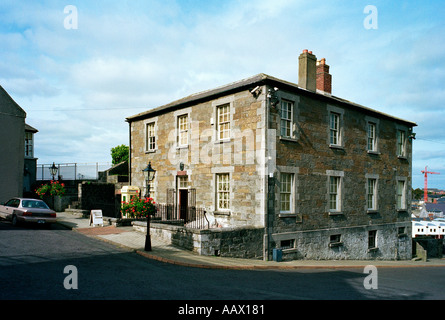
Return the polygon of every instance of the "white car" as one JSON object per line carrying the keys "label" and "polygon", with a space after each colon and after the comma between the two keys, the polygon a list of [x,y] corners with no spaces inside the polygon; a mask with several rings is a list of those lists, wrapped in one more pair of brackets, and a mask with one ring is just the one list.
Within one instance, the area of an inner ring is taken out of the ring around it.
{"label": "white car", "polygon": [[8,201],[0,206],[0,217],[11,221],[14,226],[22,222],[31,223],[50,225],[56,222],[56,212],[48,207],[48,205],[43,201],[38,199],[22,198],[13,198]]}

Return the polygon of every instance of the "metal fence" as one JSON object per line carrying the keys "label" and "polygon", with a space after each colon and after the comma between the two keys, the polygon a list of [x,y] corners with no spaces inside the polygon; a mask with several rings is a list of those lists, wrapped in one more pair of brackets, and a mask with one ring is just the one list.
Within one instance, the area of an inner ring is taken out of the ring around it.
{"label": "metal fence", "polygon": [[[99,179],[99,173],[108,169],[111,168],[111,163],[100,163],[66,163],[54,164],[58,169],[57,174],[54,178],[56,179],[60,177],[60,179],[65,180],[95,180]],[[53,164],[37,164],[37,168],[36,177],[37,180],[52,180],[53,178],[50,172],[50,168]]]}
{"label": "metal fence", "polygon": [[184,206],[179,207],[173,204],[156,204],[157,211],[154,217],[163,221],[171,221],[169,222],[177,221],[179,222],[188,228],[203,229],[208,229],[210,226],[209,222],[206,216],[206,212],[204,208],[200,208],[193,206],[184,207]]}

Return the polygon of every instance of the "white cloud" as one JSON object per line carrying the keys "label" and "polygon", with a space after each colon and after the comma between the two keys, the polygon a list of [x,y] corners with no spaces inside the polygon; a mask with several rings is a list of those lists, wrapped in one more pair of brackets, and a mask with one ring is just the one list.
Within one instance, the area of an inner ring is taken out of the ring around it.
{"label": "white cloud", "polygon": [[[124,121],[126,117],[169,102],[187,95],[238,80],[262,72],[293,82],[298,82],[298,56],[304,48],[311,50],[320,58],[325,57],[331,68],[334,95],[410,120],[418,122],[415,150],[427,150],[431,146],[420,138],[445,140],[445,132],[442,128],[445,72],[445,44],[439,40],[445,29],[437,1],[417,7],[410,0],[401,5],[379,1],[375,3],[379,10],[379,29],[367,31],[363,26],[365,2],[321,1],[316,3],[301,1],[207,1],[75,1],[79,18],[77,30],[66,30],[63,25],[65,4],[55,1],[25,1],[23,6],[13,1],[3,1],[0,5],[0,39],[3,49],[0,53],[0,83],[28,113],[27,121],[38,129],[36,149],[37,156],[43,161],[72,161],[92,162],[109,160],[109,148],[122,143],[128,144],[128,124]],[[415,155],[415,166],[422,167],[426,157],[435,161],[434,156]],[[432,143],[440,155],[445,145]]]}

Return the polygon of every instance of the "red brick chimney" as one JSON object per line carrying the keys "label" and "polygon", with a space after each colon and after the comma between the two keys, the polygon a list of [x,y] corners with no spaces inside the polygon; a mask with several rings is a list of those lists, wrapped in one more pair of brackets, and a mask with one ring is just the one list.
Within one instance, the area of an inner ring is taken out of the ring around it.
{"label": "red brick chimney", "polygon": [[316,89],[330,94],[332,93],[332,77],[330,73],[329,75],[329,65],[326,64],[325,58],[320,59],[322,60],[317,61],[316,76]]}
{"label": "red brick chimney", "polygon": [[316,56],[311,53],[313,52],[306,49],[299,55],[299,73],[298,86],[307,90],[316,92]]}

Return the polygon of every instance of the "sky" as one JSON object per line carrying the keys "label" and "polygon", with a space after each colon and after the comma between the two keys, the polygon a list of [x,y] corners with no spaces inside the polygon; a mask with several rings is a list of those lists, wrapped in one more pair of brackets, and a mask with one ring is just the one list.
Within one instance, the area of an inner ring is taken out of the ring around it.
{"label": "sky", "polygon": [[111,163],[111,148],[122,144],[129,145],[128,125],[125,118],[200,91],[210,89],[262,73],[298,84],[298,56],[304,48],[314,52],[318,59],[325,58],[332,75],[332,94],[383,112],[417,123],[413,145],[413,188],[423,188],[424,178],[421,172],[425,167],[441,174],[428,176],[428,187],[445,189],[445,7],[441,1],[368,0],[364,1],[324,0],[314,1],[268,0],[183,1],[165,0],[51,1],[1,0],[0,8],[0,84],[27,113],[26,122],[40,131],[35,136],[35,154],[39,164],[62,163]]}

